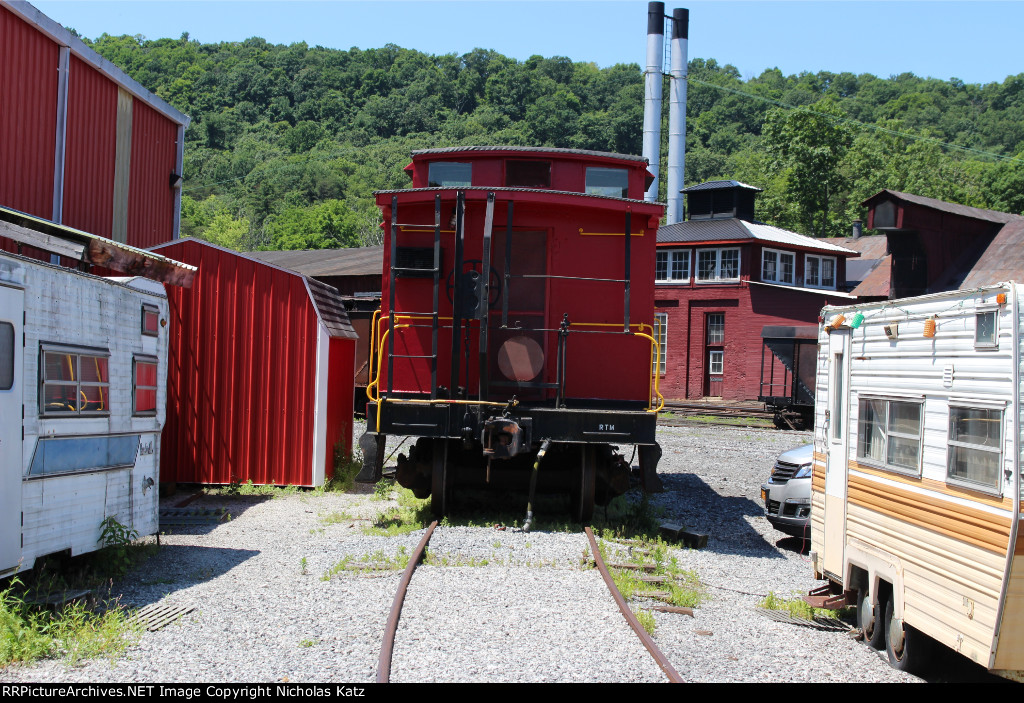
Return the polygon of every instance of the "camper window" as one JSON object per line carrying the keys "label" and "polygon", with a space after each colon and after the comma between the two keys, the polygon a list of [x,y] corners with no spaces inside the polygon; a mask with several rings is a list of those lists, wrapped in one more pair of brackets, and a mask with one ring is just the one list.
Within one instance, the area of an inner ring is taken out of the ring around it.
{"label": "camper window", "polygon": [[884,399],[880,398],[860,398],[859,409],[857,455],[859,461],[904,473],[920,474],[922,433],[922,402]]}
{"label": "camper window", "polygon": [[0,322],[0,390],[10,390],[14,384],[14,358],[15,348],[14,343],[15,337],[13,324],[6,322]]}
{"label": "camper window", "polygon": [[971,407],[950,406],[947,477],[950,482],[996,491],[1000,488],[1002,410]]}
{"label": "camper window", "polygon": [[140,434],[127,435],[94,436],[62,438],[39,438],[29,468],[29,477],[44,476],[93,471],[134,466],[140,443]]}
{"label": "camper window", "polygon": [[153,415],[156,411],[157,376],[157,359],[150,357],[134,357],[133,362],[133,415]]}
{"label": "camper window", "polygon": [[975,348],[980,349],[993,349],[998,348],[998,331],[997,327],[998,317],[996,309],[991,311],[981,311],[976,314]]}
{"label": "camper window", "polygon": [[50,348],[43,351],[40,378],[40,413],[45,415],[109,414],[109,391],[108,356],[105,351],[74,352],[67,349]]}
{"label": "camper window", "polygon": [[148,305],[142,305],[142,315],[141,334],[148,336],[158,336],[159,326],[159,311],[156,307]]}

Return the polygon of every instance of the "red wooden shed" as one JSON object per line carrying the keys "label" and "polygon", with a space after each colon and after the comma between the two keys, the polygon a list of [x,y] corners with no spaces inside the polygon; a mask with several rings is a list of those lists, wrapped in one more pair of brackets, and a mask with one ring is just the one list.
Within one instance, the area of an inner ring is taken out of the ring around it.
{"label": "red wooden shed", "polygon": [[[190,118],[154,95],[59,24],[28,3],[0,0],[0,205],[143,249],[173,239],[178,236],[184,133]],[[0,243],[0,248],[17,251],[13,244]]]}
{"label": "red wooden shed", "polygon": [[255,484],[318,486],[331,476],[335,451],[350,452],[353,420],[353,384],[356,338],[337,290],[299,274],[196,239],[185,238],[153,248],[161,254],[199,267],[191,289],[169,288],[170,336],[167,419],[162,440],[161,481],[222,484],[251,481]]}

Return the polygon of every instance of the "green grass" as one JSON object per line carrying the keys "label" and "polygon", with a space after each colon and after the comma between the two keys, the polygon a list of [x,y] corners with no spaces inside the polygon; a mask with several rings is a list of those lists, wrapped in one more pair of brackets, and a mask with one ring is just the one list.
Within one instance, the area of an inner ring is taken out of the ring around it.
{"label": "green grass", "polygon": [[[653,564],[655,568],[650,571],[609,568],[616,586],[624,598],[649,598],[660,592],[667,592],[668,596],[656,596],[662,600],[679,607],[696,607],[709,598],[707,590],[700,581],[695,571],[682,569],[676,557],[668,555],[669,546],[661,538],[634,540],[638,543],[631,546],[632,550],[605,540],[610,531],[606,531],[604,539],[598,541],[598,547],[603,560],[607,563]],[[642,575],[662,576],[665,580],[661,583],[649,583],[640,579]]]}
{"label": "green grass", "polygon": [[826,617],[837,618],[841,616],[842,612],[823,608],[814,608],[799,597],[788,599],[782,597],[770,591],[768,595],[759,603],[760,607],[770,610],[784,611],[794,617],[808,620],[812,620],[816,617]]}
{"label": "green grass", "polygon": [[381,550],[359,556],[347,555],[326,570],[320,578],[324,581],[329,581],[333,577],[345,572],[357,572],[369,569],[378,570],[404,570],[408,564],[410,556],[405,546],[400,546],[394,556],[387,555]]}
{"label": "green grass", "polygon": [[637,619],[648,634],[653,636],[656,628],[656,622],[652,613],[644,610],[634,610],[633,612]]}
{"label": "green grass", "polygon": [[685,416],[687,420],[709,424],[765,428],[774,428],[773,420],[767,418],[747,417],[735,417],[708,415],[694,415],[690,416]]}

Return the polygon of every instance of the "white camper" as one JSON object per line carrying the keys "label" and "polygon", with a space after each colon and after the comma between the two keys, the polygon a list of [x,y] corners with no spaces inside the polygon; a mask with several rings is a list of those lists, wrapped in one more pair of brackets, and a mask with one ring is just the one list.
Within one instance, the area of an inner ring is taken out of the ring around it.
{"label": "white camper", "polygon": [[0,251],[0,576],[31,568],[39,557],[61,552],[78,555],[100,548],[101,523],[109,517],[145,536],[158,532],[159,441],[165,415],[167,356],[167,300],[162,284],[143,278],[106,279]]}
{"label": "white camper", "polygon": [[1024,669],[1024,537],[1018,527],[1022,515],[1021,454],[1022,370],[1021,305],[1024,287],[1009,284],[823,310],[819,338],[812,493],[812,560],[816,576],[830,580],[833,592],[857,600],[859,623],[869,644],[887,648],[890,662],[897,668],[915,671],[936,641],[999,674],[1017,678]]}

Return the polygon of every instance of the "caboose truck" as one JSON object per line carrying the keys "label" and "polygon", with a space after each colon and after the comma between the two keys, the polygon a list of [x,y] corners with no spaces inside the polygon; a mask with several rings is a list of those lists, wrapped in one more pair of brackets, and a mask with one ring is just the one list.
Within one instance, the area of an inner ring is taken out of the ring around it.
{"label": "caboose truck", "polygon": [[78,555],[101,547],[101,523],[109,517],[144,536],[158,532],[158,465],[160,434],[164,419],[167,331],[159,322],[167,319],[167,300],[162,283],[142,278],[106,279],[0,251],[0,499],[0,577],[32,568],[38,558],[60,552]]}
{"label": "caboose truck", "polygon": [[1006,283],[990,287],[823,310],[819,337],[812,502],[812,561],[815,575],[830,582],[807,599],[815,605],[857,602],[859,625],[869,646],[886,647],[890,663],[899,670],[918,671],[936,641],[1001,675],[1019,678],[1024,668],[1024,535],[1019,527],[1024,511],[1021,490],[1021,415],[1023,406],[1021,321],[1022,285]]}
{"label": "caboose truck", "polygon": [[[640,200],[651,178],[643,158],[568,149],[513,147],[460,147],[413,152],[411,189],[376,193],[385,228],[384,280],[380,315],[373,326],[376,336],[375,375],[368,390],[367,432],[360,440],[365,466],[358,479],[369,483],[380,479],[387,435],[416,437],[413,447],[398,458],[397,481],[420,497],[431,496],[435,514],[448,512],[453,486],[519,487],[569,493],[575,519],[590,520],[595,504],[603,505],[629,487],[629,465],[616,451],[619,445],[637,445],[646,490],[657,488],[655,427],[660,398],[651,364],[658,351],[653,328],[655,235],[664,206]],[[542,462],[537,455],[543,442],[551,446]]]}

